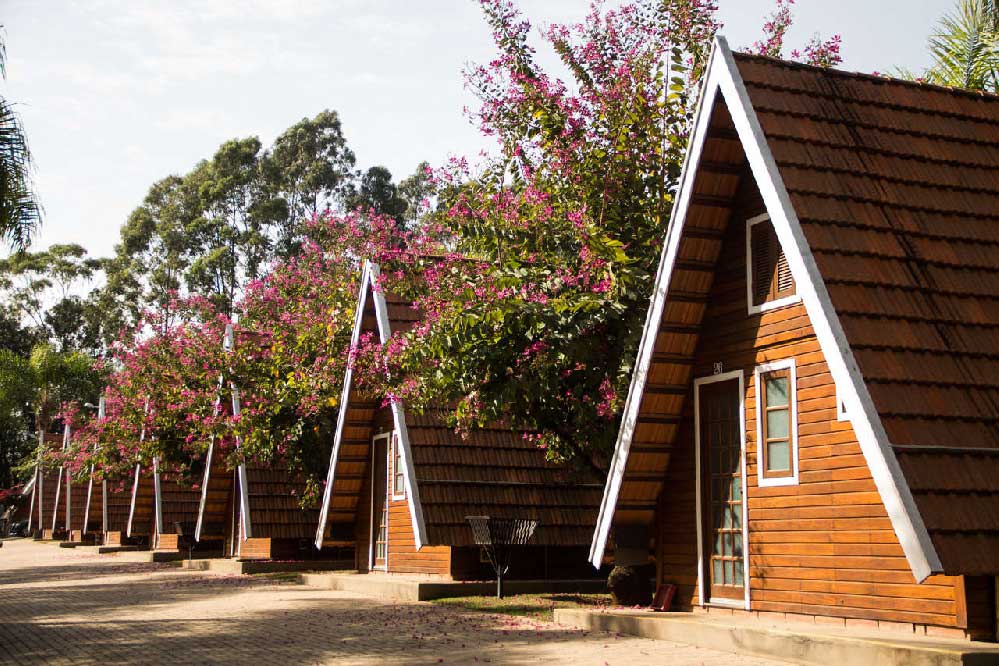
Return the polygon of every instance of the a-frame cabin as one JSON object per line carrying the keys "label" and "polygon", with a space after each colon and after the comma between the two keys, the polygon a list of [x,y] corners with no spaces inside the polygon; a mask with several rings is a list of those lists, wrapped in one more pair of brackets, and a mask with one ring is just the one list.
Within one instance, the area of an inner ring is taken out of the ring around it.
{"label": "a-frame cabin", "polygon": [[612,553],[623,564],[655,563],[657,581],[677,585],[675,606],[892,628],[921,633],[995,639],[995,600],[999,553],[999,97],[816,68],[732,52],[718,39],[710,63],[591,551],[594,564]]}
{"label": "a-frame cabin", "polygon": [[[62,473],[60,469],[54,469],[36,464],[30,502],[31,508],[29,519],[29,533],[37,538],[54,539],[64,537],[64,528],[61,522],[60,512],[57,510],[62,492]],[[64,436],[52,433],[45,433],[40,437],[45,447],[57,451],[62,449]]]}
{"label": "a-frame cabin", "polygon": [[[256,464],[241,464],[234,470],[227,470],[216,442],[212,442],[207,453],[195,528],[195,539],[199,545],[211,541],[222,541],[223,556],[247,560],[307,560],[326,557],[331,553],[313,548],[312,537],[318,516],[318,506],[301,506],[306,489],[306,477],[278,462],[268,466]],[[231,387],[231,404],[223,405],[238,415],[240,408],[238,387]],[[225,346],[236,345],[231,328],[226,333]]]}
{"label": "a-frame cabin", "polygon": [[279,464],[267,467],[246,464],[230,472],[211,450],[201,492],[196,529],[196,538],[199,544],[209,541],[223,541],[223,556],[246,560],[308,560],[326,556],[311,545],[318,514],[318,507],[300,507],[300,501],[306,491],[306,481],[303,475]]}
{"label": "a-frame cabin", "polygon": [[[196,527],[199,514],[202,494],[200,488],[192,488],[171,475],[160,471],[157,465],[154,469],[153,487],[154,491],[154,516],[152,546],[155,550],[174,551],[193,546],[195,542]],[[209,538],[199,544],[210,547]]]}
{"label": "a-frame cabin", "polygon": [[[546,460],[544,452],[509,428],[476,429],[463,438],[445,424],[440,409],[427,408],[421,415],[409,410],[398,400],[386,405],[381,396],[368,395],[354,384],[350,368],[345,377],[316,543],[354,547],[357,570],[431,574],[457,579],[488,579],[492,574],[474,540],[466,516],[538,519],[539,525],[531,543],[511,565],[510,576],[536,579],[579,578],[595,575],[586,563],[586,549],[600,496],[600,481],[580,478]],[[355,345],[363,333],[375,333],[383,344],[393,333],[408,330],[420,316],[410,303],[376,289],[378,266],[365,262],[352,338]]]}

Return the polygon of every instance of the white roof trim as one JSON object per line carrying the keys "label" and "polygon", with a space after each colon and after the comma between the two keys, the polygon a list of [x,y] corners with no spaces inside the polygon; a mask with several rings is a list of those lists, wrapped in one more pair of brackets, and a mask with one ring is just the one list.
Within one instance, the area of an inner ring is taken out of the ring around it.
{"label": "white roof trim", "polygon": [[[137,493],[140,481],[141,469],[141,463],[137,463],[135,469],[133,484],[131,495],[129,515],[128,521],[126,527],[126,536],[130,538],[132,533],[133,521],[137,499]],[[146,435],[146,428],[142,427],[140,434],[140,446],[145,441]],[[148,414],[149,408],[149,402],[147,398],[144,407],[144,414]]]}
{"label": "white roof trim", "polygon": [[140,482],[141,468],[141,464],[137,462],[135,469],[132,489],[131,494],[130,506],[128,522],[126,528],[126,536],[130,538],[131,537],[133,521],[136,506],[138,486]]}
{"label": "white roof trim", "polygon": [[[204,521],[204,515],[207,503],[209,481],[210,483],[214,451],[214,435],[210,440],[205,459],[205,467],[202,477],[202,484],[194,538],[195,542],[200,542]],[[217,396],[213,406],[213,415],[218,416],[221,410],[222,398],[222,393],[224,386],[224,376],[220,374],[218,381]],[[223,340],[223,350],[228,351],[231,347],[232,324],[226,326],[226,330]]]}
{"label": "white roof trim", "polygon": [[204,516],[207,500],[208,486],[213,459],[214,437],[210,441],[206,454],[205,465],[205,469],[202,478],[202,490],[199,504],[199,508],[194,537],[196,542],[200,542],[202,530],[204,522]]}
{"label": "white roof trim", "polygon": [[[241,542],[253,537],[249,500],[249,488],[246,462],[241,462],[237,468],[237,476],[239,484]],[[241,406],[238,387],[234,383],[230,383],[232,398],[233,415],[238,417],[241,413]],[[241,446],[241,439],[237,436],[235,440],[237,449]]]}
{"label": "white roof trim", "polygon": [[598,563],[602,557],[624,471],[627,455],[654,343],[646,340],[649,320],[659,321],[673,266],[671,256],[675,257],[689,202],[691,188],[715,96],[720,89],[731,115],[764,202],[795,278],[798,289],[835,382],[843,390],[841,396],[852,418],[854,430],[887,512],[916,580],[920,581],[943,568],[892,450],[890,442],[853,355],[759,122],[727,42],[718,35],[712,54],[687,163],[656,284],[653,305],[643,338],[631,391],[639,391],[634,401],[630,392],[597,528],[591,550],[591,561]]}
{"label": "white roof trim", "polygon": [[[406,497],[413,528],[415,549],[419,550],[426,544],[426,530],[419,490],[415,480],[415,473],[405,416],[404,407],[401,402],[393,402],[391,406],[395,430],[398,434],[400,457],[403,463]],[[392,333],[384,294],[375,286],[380,272],[378,265],[365,260],[351,346],[356,345],[360,337],[367,294],[370,289],[374,307],[380,343],[388,342]],[[334,439],[334,443],[316,538],[316,546],[320,548],[326,525],[330,500],[335,479],[335,472],[346,416],[353,371],[348,367],[345,376]]]}
{"label": "white roof trim", "polygon": [[687,153],[681,179],[681,184],[667,231],[667,241],[663,248],[654,290],[642,335],[614,452],[590,550],[590,560],[594,567],[600,567],[616,508],[650,366],[657,335],[657,329],[664,310],[669,277],[676,259],[680,231],[683,225],[693,188],[693,181],[700,159],[718,90],[716,61],[719,51],[715,48],[711,54],[694,121],[695,128]]}
{"label": "white roof trim", "polygon": [[[403,463],[405,486],[414,535],[415,549],[420,550],[426,542],[426,530],[418,486],[415,482],[415,472],[406,422],[404,407],[400,400],[391,403],[395,429],[399,442],[400,457]],[[388,316],[387,305],[383,292],[373,286],[380,273],[379,268],[376,264],[371,264],[372,284],[372,292],[379,332],[380,342],[385,345],[392,333]]]}
{"label": "white roof trim", "polygon": [[[315,540],[316,549],[321,549],[327,523],[336,467],[338,460],[346,419],[347,405],[352,384],[352,368],[348,362],[341,393],[336,428],[334,434],[334,439],[320,513]],[[371,277],[369,261],[364,261],[362,268],[361,283],[356,307],[354,324],[351,336],[350,348],[354,349],[358,343],[360,338],[368,287]]]}
{"label": "white roof trim", "polygon": [[161,480],[159,469],[159,458],[154,456],[152,463],[154,491],[155,504],[154,509],[154,547],[158,547],[159,543],[159,539],[163,532],[162,505]]}

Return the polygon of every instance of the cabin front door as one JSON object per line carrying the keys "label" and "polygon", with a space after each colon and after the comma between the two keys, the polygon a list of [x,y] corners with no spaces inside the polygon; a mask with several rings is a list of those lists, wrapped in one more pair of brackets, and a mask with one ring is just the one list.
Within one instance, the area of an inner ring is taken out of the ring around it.
{"label": "cabin front door", "polygon": [[387,570],[388,550],[388,445],[390,433],[384,433],[374,437],[372,443],[372,476],[371,480],[372,496],[372,503],[371,524],[372,528],[371,541],[372,546],[371,557],[371,568]]}
{"label": "cabin front door", "polygon": [[744,429],[742,403],[743,397],[741,372],[701,380],[697,388],[697,435],[699,450],[700,497],[702,585],[702,602],[741,606],[745,603],[747,582],[745,550],[746,546],[744,492]]}

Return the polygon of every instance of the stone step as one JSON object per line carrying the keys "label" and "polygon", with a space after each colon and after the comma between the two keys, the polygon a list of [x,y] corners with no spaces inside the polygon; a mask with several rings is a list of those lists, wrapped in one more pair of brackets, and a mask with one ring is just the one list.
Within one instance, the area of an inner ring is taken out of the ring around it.
{"label": "stone step", "polygon": [[741,654],[772,658],[799,664],[817,665],[838,664],[853,666],[960,666],[968,664],[999,664],[999,645],[969,641],[895,636],[881,631],[878,635],[845,629],[823,629],[818,626],[786,624],[770,626],[760,621],[723,620],[690,613],[655,613],[643,610],[595,611],[580,609],[556,609],[554,616],[557,623],[586,630],[611,632],[667,641]]}

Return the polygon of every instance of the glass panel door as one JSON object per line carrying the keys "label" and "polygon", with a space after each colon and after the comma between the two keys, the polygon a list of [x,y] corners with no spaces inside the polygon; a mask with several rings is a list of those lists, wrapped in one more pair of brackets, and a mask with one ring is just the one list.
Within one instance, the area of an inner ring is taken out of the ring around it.
{"label": "glass panel door", "polygon": [[700,409],[699,420],[704,497],[702,498],[703,516],[706,521],[706,577],[710,584],[706,588],[707,601],[720,598],[738,600],[744,599],[745,575],[743,545],[743,512],[744,490],[742,484],[742,454],[739,383],[737,379],[701,385],[699,399]]}
{"label": "glass panel door", "polygon": [[372,522],[373,544],[373,559],[372,566],[377,569],[387,569],[388,547],[388,464],[388,447],[389,435],[377,435],[372,441]]}

